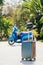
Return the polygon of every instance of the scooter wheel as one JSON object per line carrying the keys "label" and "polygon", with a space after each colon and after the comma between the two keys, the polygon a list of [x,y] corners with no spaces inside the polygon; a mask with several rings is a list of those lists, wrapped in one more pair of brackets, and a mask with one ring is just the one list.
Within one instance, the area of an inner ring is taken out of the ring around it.
{"label": "scooter wheel", "polygon": [[10,45],[13,45],[14,43],[13,39],[12,41],[8,41],[9,46]]}

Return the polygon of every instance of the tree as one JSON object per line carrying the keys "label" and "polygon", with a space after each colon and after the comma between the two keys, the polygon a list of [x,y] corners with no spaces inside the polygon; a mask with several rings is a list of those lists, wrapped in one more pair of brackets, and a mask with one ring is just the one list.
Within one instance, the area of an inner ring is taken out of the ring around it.
{"label": "tree", "polygon": [[0,5],[3,4],[3,0],[0,0]]}
{"label": "tree", "polygon": [[1,19],[0,24],[1,22],[0,27],[0,31],[2,35],[2,39],[4,37],[8,38],[6,37],[9,37],[10,32],[8,31],[11,30],[13,25],[12,24],[8,18],[6,18],[2,17],[2,21]]}
{"label": "tree", "polygon": [[3,18],[2,15],[2,8],[3,0],[0,0],[0,39],[2,39],[2,28],[3,24],[2,19]]}
{"label": "tree", "polygon": [[42,23],[40,21],[41,17],[42,19],[43,13],[43,5],[42,7],[43,0],[27,0],[29,1],[25,0],[24,1],[24,3],[22,5],[22,9],[26,8],[30,10],[31,14],[30,12],[30,22],[34,22],[32,23],[36,24],[36,27],[39,35],[40,37],[40,32],[42,27]]}
{"label": "tree", "polygon": [[2,13],[2,6],[1,5],[3,4],[3,0],[0,0],[0,16]]}
{"label": "tree", "polygon": [[22,24],[22,25],[26,25],[26,22],[27,24],[29,17],[30,19],[30,13],[29,9],[24,8],[24,9],[21,10],[20,20]]}
{"label": "tree", "polygon": [[43,0],[39,0],[41,1],[41,5],[43,6]]}

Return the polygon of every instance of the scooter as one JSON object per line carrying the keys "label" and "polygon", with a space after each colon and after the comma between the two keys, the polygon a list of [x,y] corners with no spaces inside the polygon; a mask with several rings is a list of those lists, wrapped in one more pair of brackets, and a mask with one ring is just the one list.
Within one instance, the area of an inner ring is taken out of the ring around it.
{"label": "scooter", "polygon": [[17,34],[18,30],[18,29],[15,25],[12,33],[12,34],[8,39],[8,43],[9,45],[13,45],[16,41],[16,43],[21,43],[20,35]]}
{"label": "scooter", "polygon": [[[9,45],[13,45],[15,42],[18,43],[22,43],[24,35],[25,34],[20,32],[18,36],[18,33],[17,35],[18,29],[15,25],[11,36],[11,37],[8,38],[8,43]],[[29,29],[33,27],[32,23],[30,23],[27,25],[27,29]],[[26,34],[25,38],[29,38],[26,36],[29,36],[25,33]]]}

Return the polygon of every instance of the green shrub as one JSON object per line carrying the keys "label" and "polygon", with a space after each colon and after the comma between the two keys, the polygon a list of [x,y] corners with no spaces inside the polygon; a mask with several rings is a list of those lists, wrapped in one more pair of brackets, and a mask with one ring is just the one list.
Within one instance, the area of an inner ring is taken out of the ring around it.
{"label": "green shrub", "polygon": [[43,37],[43,28],[42,26],[40,33],[40,37]]}
{"label": "green shrub", "polygon": [[38,33],[36,29],[34,30],[33,28],[32,32],[36,38],[37,37],[38,37],[39,34]]}
{"label": "green shrub", "polygon": [[0,34],[1,38],[6,37],[4,38],[8,38],[11,33],[13,25],[12,24],[9,19],[2,17],[0,17]]}
{"label": "green shrub", "polygon": [[20,31],[25,31],[26,29],[26,27],[25,26],[21,26],[20,29]]}

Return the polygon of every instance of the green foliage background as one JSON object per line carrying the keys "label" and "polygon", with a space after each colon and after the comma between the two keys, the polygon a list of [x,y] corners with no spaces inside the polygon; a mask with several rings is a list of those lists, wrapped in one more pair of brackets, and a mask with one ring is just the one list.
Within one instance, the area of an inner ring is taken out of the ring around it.
{"label": "green foliage background", "polygon": [[[16,9],[14,10],[13,11],[11,7],[11,9],[9,8],[8,10],[11,12],[7,13],[11,15],[6,17],[2,16],[2,13],[0,16],[0,34],[1,38],[4,37],[9,37],[10,34],[11,36],[12,29],[15,24],[15,22],[20,31],[22,31],[26,30],[26,24],[30,22],[32,22],[35,26],[36,24],[36,27],[33,31],[33,32],[36,36],[38,39],[43,39],[43,0],[23,0],[23,3],[20,5],[21,4],[17,5],[16,4]],[[0,4],[3,4],[4,6],[3,1],[4,0],[0,0]],[[11,10],[12,11],[10,11],[10,10]]]}

